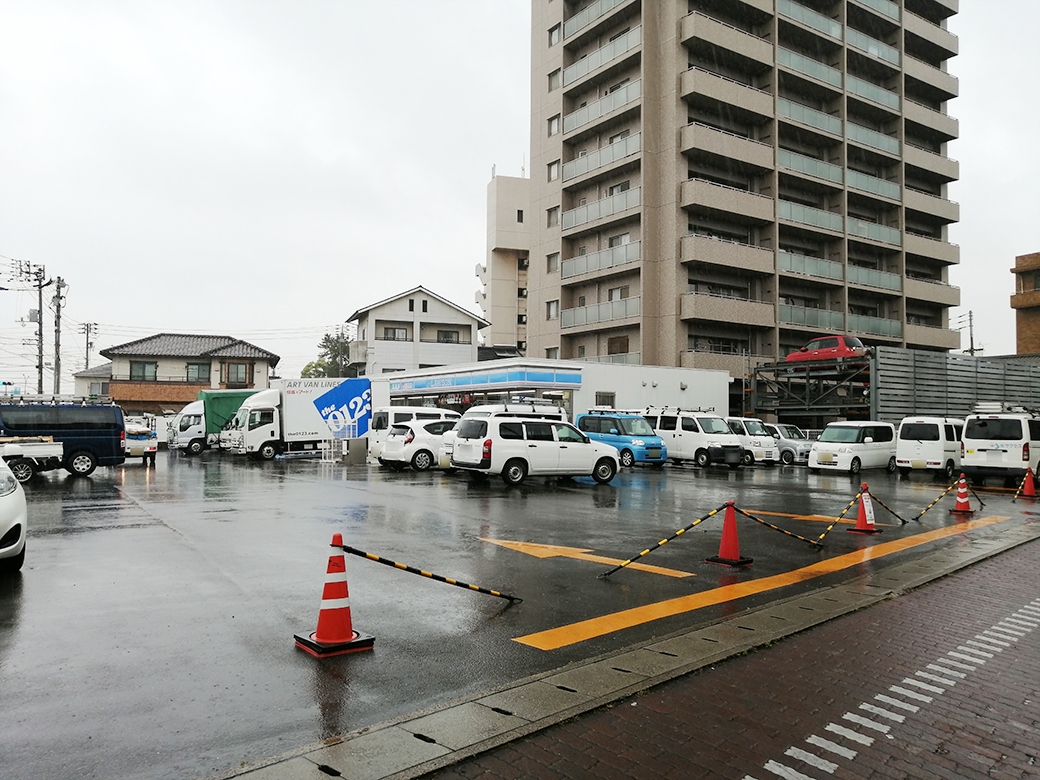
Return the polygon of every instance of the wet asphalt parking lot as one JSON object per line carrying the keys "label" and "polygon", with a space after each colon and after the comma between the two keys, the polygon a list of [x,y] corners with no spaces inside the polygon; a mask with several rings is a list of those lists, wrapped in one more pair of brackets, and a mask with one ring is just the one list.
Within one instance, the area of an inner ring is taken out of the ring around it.
{"label": "wet asphalt parking lot", "polygon": [[[809,474],[804,467],[628,469],[606,487],[587,480],[531,480],[518,488],[436,472],[416,473],[298,460],[260,464],[211,452],[194,459],[161,454],[154,470],[133,462],[80,480],[52,471],[26,486],[30,523],[26,564],[20,575],[0,580],[0,748],[6,777],[188,778],[208,776],[312,742],[416,711],[779,599],[862,574],[870,559],[820,576],[794,575],[773,590],[572,640],[557,630],[552,650],[538,646],[545,631],[759,578],[777,578],[819,562],[955,524],[953,492],[919,521],[914,518],[947,487],[922,474],[905,481],[876,470],[859,475]],[[346,561],[354,628],[377,637],[372,651],[318,660],[295,648],[292,635],[315,629],[333,532],[353,547],[447,577],[520,597],[519,603],[454,587],[348,554]],[[719,552],[723,514],[717,514],[640,560],[663,571],[629,568],[597,577],[728,502],[795,534],[815,540],[851,501],[861,482],[910,523],[902,524],[877,507],[880,536],[850,534],[842,523],[825,535],[822,550],[738,515],[740,553],[755,563],[739,570],[704,562]],[[976,516],[1001,515],[1014,524],[1034,510],[994,484],[980,495],[987,505]],[[965,540],[956,536],[890,554],[892,560]],[[1000,522],[976,533],[1000,533]]]}

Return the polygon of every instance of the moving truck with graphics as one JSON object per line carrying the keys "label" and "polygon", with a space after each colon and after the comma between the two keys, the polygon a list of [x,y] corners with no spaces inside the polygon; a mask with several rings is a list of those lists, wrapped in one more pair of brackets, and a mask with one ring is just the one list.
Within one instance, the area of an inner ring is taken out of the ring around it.
{"label": "moving truck with graphics", "polygon": [[366,437],[371,413],[371,384],[368,378],[275,379],[270,389],[259,391],[244,401],[234,419],[237,427],[230,432],[230,451],[261,460],[270,460],[279,455],[302,454],[319,454],[323,442],[335,439],[355,439]]}
{"label": "moving truck with graphics", "polygon": [[242,390],[199,390],[197,400],[186,405],[170,422],[168,436],[168,447],[172,450],[182,450],[189,455],[197,455],[206,449],[217,444],[221,430],[235,415],[243,401],[259,391],[254,389]]}

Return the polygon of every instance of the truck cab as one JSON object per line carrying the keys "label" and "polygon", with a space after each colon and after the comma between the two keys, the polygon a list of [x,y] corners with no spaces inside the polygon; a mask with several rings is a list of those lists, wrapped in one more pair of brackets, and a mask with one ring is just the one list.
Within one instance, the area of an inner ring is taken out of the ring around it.
{"label": "truck cab", "polygon": [[168,447],[172,450],[180,450],[189,455],[199,455],[206,447],[205,405],[203,401],[197,400],[186,405],[170,422],[168,438]]}
{"label": "truck cab", "polygon": [[245,454],[255,459],[272,460],[281,450],[281,395],[278,389],[267,389],[252,395],[243,402],[235,418],[238,422],[238,426],[229,436],[231,451],[237,454]]}

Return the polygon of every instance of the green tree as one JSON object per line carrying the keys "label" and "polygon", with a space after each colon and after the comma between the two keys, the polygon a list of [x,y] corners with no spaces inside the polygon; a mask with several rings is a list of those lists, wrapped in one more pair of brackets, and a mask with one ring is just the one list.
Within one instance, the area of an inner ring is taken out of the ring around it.
{"label": "green tree", "polygon": [[333,378],[357,376],[357,369],[349,364],[349,357],[348,350],[349,340],[346,334],[342,333],[330,334],[326,333],[318,344],[319,352],[317,359],[307,364],[301,373],[302,378],[315,378],[328,377]]}

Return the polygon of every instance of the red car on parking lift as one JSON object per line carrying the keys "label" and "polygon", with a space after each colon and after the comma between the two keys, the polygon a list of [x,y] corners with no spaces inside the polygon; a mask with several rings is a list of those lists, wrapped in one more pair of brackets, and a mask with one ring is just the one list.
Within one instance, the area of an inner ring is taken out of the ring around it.
{"label": "red car on parking lift", "polygon": [[847,336],[827,336],[816,338],[798,350],[787,355],[786,362],[812,361],[833,361],[846,360],[852,358],[866,358],[869,351],[859,338]]}

